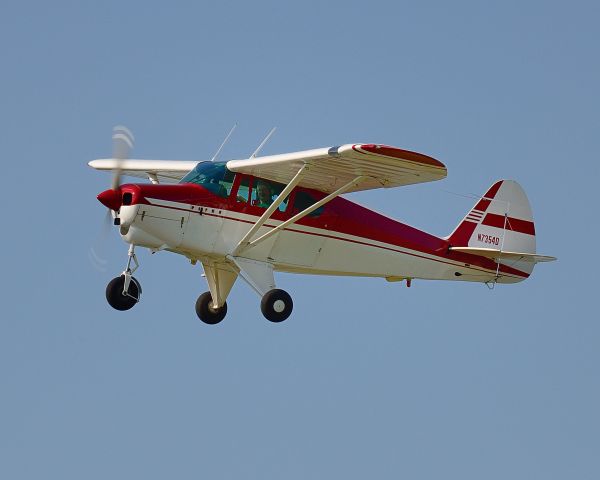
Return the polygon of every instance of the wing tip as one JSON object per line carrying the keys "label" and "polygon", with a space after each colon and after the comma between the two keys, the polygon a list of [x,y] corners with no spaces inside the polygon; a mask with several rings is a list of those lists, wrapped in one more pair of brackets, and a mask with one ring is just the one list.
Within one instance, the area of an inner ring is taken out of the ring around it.
{"label": "wing tip", "polygon": [[446,166],[438,160],[430,156],[416,152],[392,146],[380,144],[352,144],[352,149],[363,154],[368,153],[406,160],[446,170]]}
{"label": "wing tip", "polygon": [[107,168],[107,164],[110,159],[95,159],[88,162],[87,165],[92,168],[99,170],[100,169],[105,169]]}

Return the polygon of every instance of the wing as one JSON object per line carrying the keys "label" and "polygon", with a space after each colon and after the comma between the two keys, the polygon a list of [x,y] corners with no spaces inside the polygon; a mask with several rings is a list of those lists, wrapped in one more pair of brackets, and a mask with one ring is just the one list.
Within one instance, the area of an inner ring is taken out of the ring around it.
{"label": "wing", "polygon": [[292,153],[239,160],[227,161],[227,168],[232,171],[251,175],[286,184],[290,181],[303,165],[308,164],[309,168],[300,181],[300,186],[316,189],[326,193],[330,193],[361,175],[370,177],[358,185],[348,190],[349,192],[379,188],[388,188],[443,179],[447,174],[446,166],[435,159],[425,155],[384,145],[368,144],[348,144],[342,146],[310,150]]}
{"label": "wing", "polygon": [[99,159],[88,162],[89,166],[98,170],[111,171],[116,170],[119,166],[122,174],[125,175],[148,179],[153,177],[157,178],[160,182],[168,183],[177,182],[182,178],[200,162],[196,161],[160,160],[133,160]]}

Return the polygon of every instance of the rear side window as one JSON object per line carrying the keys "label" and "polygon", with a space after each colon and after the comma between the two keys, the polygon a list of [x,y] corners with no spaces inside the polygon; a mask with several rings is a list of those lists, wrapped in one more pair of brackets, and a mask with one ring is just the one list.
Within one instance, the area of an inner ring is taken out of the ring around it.
{"label": "rear side window", "polygon": [[[297,191],[295,196],[294,205],[295,209],[301,212],[319,201],[310,194],[304,191]],[[307,216],[314,217],[318,217],[324,212],[325,206],[323,205],[312,212]]]}

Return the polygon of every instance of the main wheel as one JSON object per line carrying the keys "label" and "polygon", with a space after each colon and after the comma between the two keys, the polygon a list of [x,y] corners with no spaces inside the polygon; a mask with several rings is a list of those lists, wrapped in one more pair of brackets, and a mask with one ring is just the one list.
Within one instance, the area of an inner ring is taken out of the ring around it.
{"label": "main wheel", "polygon": [[227,311],[227,303],[225,302],[221,307],[216,309],[212,307],[212,297],[210,292],[205,292],[198,297],[195,308],[198,316],[204,323],[212,325],[219,323],[225,318]]}
{"label": "main wheel", "polygon": [[272,322],[281,322],[289,317],[293,308],[293,302],[291,296],[286,291],[279,289],[272,289],[263,296],[261,303],[261,310],[266,319]]}
{"label": "main wheel", "polygon": [[142,290],[139,282],[133,276],[131,279],[128,290],[127,295],[123,295],[123,291],[125,282],[125,275],[118,276],[109,282],[106,288],[106,297],[108,302],[114,309],[122,311],[129,310],[139,302]]}

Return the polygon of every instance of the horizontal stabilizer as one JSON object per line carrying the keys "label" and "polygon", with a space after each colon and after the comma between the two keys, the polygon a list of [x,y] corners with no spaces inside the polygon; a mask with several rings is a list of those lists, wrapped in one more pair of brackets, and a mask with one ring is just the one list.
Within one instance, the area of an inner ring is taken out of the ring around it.
{"label": "horizontal stabilizer", "polygon": [[451,247],[450,249],[453,251],[471,254],[481,256],[498,261],[503,260],[508,261],[506,260],[522,261],[535,263],[544,262],[555,261],[556,257],[540,255],[528,253],[502,251],[497,249],[487,248],[465,247]]}

